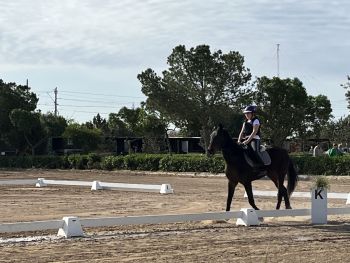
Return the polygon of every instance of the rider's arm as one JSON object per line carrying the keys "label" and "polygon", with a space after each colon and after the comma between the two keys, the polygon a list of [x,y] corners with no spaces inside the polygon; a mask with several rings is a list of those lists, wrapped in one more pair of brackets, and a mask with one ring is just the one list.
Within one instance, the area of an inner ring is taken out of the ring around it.
{"label": "rider's arm", "polygon": [[243,138],[244,130],[244,125],[243,123],[242,128],[239,135],[238,140],[238,142],[241,142]]}
{"label": "rider's arm", "polygon": [[244,144],[246,144],[250,143],[250,142],[254,137],[257,133],[259,129],[260,124],[255,124],[257,125],[253,125],[253,131],[249,136],[244,142]]}

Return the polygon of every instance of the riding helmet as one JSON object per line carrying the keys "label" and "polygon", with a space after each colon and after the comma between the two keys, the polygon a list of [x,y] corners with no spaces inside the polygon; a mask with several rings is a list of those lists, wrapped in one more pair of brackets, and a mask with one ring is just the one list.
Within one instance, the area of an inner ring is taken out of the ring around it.
{"label": "riding helmet", "polygon": [[251,105],[247,106],[244,110],[243,113],[255,113],[256,111],[256,106]]}

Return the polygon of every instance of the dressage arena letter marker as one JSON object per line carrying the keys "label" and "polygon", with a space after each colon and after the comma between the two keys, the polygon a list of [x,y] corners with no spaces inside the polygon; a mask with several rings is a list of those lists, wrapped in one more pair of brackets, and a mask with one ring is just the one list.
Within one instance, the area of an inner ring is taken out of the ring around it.
{"label": "dressage arena letter marker", "polygon": [[312,189],[311,194],[312,203],[311,212],[311,218],[312,224],[327,224],[327,190],[322,188],[314,188],[316,189]]}
{"label": "dressage arena letter marker", "polygon": [[321,192],[324,190],[320,189],[315,189],[315,193],[314,194],[316,200],[318,196],[322,199],[323,199],[322,194],[321,196]]}

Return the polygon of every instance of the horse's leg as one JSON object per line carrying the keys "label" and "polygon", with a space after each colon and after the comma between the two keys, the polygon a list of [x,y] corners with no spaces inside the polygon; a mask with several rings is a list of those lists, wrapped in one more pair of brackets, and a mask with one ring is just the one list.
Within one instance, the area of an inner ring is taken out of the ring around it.
{"label": "horse's leg", "polygon": [[282,184],[283,189],[282,190],[283,193],[282,193],[284,197],[285,205],[286,209],[292,209],[291,204],[290,206],[290,202],[288,192],[285,186],[283,185]]}
{"label": "horse's leg", "polygon": [[244,183],[245,190],[247,194],[249,203],[255,210],[260,210],[258,209],[260,208],[256,207],[253,195],[252,185],[251,181]]}
{"label": "horse's leg", "polygon": [[278,194],[281,200],[283,195],[283,197],[285,202],[285,205],[286,209],[292,209],[292,207],[290,205],[289,197],[288,192],[285,186],[284,185],[284,180],[287,173],[287,170],[284,170],[280,172],[278,178]]}
{"label": "horse's leg", "polygon": [[[282,200],[282,191],[280,190],[280,186],[277,173],[273,172],[269,172],[271,173],[268,173],[268,177],[272,180],[278,190],[277,197],[277,201],[276,210],[279,210],[280,208],[280,207]],[[283,187],[283,184],[282,185]]]}
{"label": "horse's leg", "polygon": [[284,198],[286,209],[291,209],[288,193],[288,192],[285,186],[284,185],[284,172],[279,172],[281,173],[277,173],[270,177],[270,178],[274,183],[278,190],[277,202],[276,209],[279,210],[282,201],[282,197]]}
{"label": "horse's leg", "polygon": [[286,203],[286,209],[287,207],[287,203],[289,204],[289,208],[290,207],[287,189],[283,184],[285,178],[281,177],[281,180],[278,173],[269,173],[268,176],[272,181],[275,185],[278,191],[277,194],[277,203],[276,208],[277,210],[281,208],[282,198],[283,197]]}
{"label": "horse's leg", "polygon": [[238,182],[233,182],[229,180],[228,185],[228,193],[226,207],[226,211],[230,211],[230,209],[234,193],[235,189],[236,185],[237,187]]}

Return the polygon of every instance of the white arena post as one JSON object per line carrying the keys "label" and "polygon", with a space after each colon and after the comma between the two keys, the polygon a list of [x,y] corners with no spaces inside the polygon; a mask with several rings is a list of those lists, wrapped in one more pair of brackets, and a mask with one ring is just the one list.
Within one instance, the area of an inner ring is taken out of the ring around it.
{"label": "white arena post", "polygon": [[255,209],[251,208],[243,208],[240,210],[242,213],[242,217],[238,218],[237,217],[236,225],[251,226],[255,226],[260,225],[260,222],[256,213]]}
{"label": "white arena post", "polygon": [[311,190],[311,220],[312,224],[327,224],[327,189],[321,188],[315,188]]}
{"label": "white arena post", "polygon": [[48,185],[45,183],[44,182],[45,179],[43,178],[38,178],[36,185],[36,187],[44,187]]}
{"label": "white arena post", "polygon": [[171,186],[170,184],[162,184],[160,188],[160,194],[173,194],[174,192],[174,191]]}
{"label": "white arena post", "polygon": [[58,231],[57,236],[66,237],[64,238],[76,237],[80,237],[84,236],[84,233],[81,226],[80,221],[78,217],[71,216],[69,217],[63,217],[63,219],[62,219],[64,222],[62,226]]}
{"label": "white arena post", "polygon": [[100,183],[99,181],[93,181],[92,184],[91,190],[102,190],[103,188]]}

